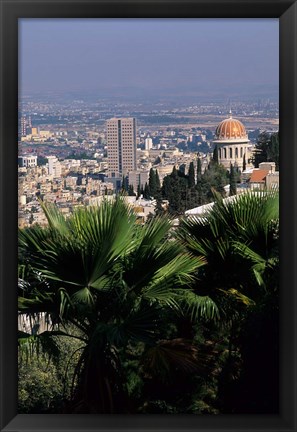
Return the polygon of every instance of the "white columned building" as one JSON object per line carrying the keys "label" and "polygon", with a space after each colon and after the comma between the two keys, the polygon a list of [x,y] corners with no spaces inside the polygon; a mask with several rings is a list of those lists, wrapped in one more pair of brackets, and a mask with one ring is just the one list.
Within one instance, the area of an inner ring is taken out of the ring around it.
{"label": "white columned building", "polygon": [[220,122],[215,131],[215,138],[213,141],[214,146],[217,145],[218,151],[219,161],[226,169],[230,169],[230,164],[236,166],[242,171],[243,165],[244,154],[245,156],[247,166],[250,153],[251,144],[244,126],[240,121],[232,117],[231,110],[230,112],[230,117]]}

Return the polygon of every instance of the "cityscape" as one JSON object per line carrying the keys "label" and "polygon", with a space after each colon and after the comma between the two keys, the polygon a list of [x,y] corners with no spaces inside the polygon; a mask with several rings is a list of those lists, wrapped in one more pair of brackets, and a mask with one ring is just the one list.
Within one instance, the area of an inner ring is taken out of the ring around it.
{"label": "cityscape", "polygon": [[183,414],[206,415],[231,414],[279,414],[279,408],[279,126],[279,36],[278,19],[20,19],[19,26],[18,184],[18,411],[22,414]]}
{"label": "cityscape", "polygon": [[[201,159],[203,170],[207,167],[215,146],[215,132],[219,123],[230,116],[230,107],[232,107],[232,117],[239,119],[246,129],[248,144],[245,151],[247,161],[253,157],[253,149],[260,134],[264,132],[271,134],[278,132],[278,102],[267,99],[262,99],[252,102],[211,102],[188,106],[184,105],[178,107],[177,103],[163,102],[158,104],[133,102],[114,104],[113,100],[95,101],[75,99],[66,103],[46,99],[37,101],[25,97],[20,104],[19,139],[19,226],[25,226],[33,222],[44,223],[45,219],[39,202],[40,198],[50,202],[55,202],[65,213],[70,212],[77,206],[92,205],[107,195],[114,195],[122,191],[123,175],[127,191],[130,185],[136,194],[129,198],[139,209],[139,213],[154,214],[156,203],[155,198],[143,200],[143,194],[137,194],[137,189],[143,190],[149,182],[150,168],[157,170],[162,185],[165,176],[171,174],[173,167],[184,166],[187,173],[190,162],[197,163],[197,157]],[[112,146],[118,146],[117,140],[113,145],[112,133],[108,134],[108,125],[112,118],[134,118],[133,132],[129,138],[127,157],[134,158],[122,168],[112,173],[110,164],[114,161]],[[249,180],[255,167],[250,162],[239,186],[250,186]],[[233,160],[242,172],[242,153]],[[241,156],[241,167],[237,164]]]}

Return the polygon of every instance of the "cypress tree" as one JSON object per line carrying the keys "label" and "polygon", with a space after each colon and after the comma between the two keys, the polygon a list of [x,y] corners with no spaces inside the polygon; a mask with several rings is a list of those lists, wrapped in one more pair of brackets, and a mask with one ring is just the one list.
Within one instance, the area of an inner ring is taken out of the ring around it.
{"label": "cypress tree", "polygon": [[218,164],[219,162],[218,152],[218,148],[217,145],[216,145],[213,152],[213,157],[212,159],[215,164]]}
{"label": "cypress tree", "polygon": [[201,160],[199,157],[197,160],[197,182],[196,184],[198,196],[197,197],[198,204],[201,205],[202,203],[202,165]]}
{"label": "cypress tree", "polygon": [[135,194],[133,185],[129,185],[128,190],[128,195],[130,196],[134,196],[137,194]]}
{"label": "cypress tree", "polygon": [[146,182],[145,184],[144,193],[143,195],[145,199],[150,199],[150,189],[148,184]]}
{"label": "cypress tree", "polygon": [[200,181],[201,181],[202,169],[201,159],[199,157],[197,160],[197,184],[199,180]]}
{"label": "cypress tree", "polygon": [[177,171],[175,166],[174,164],[173,169],[171,175],[174,179],[175,178],[177,177]]}
{"label": "cypress tree", "polygon": [[230,166],[230,185],[229,196],[236,195],[237,191],[236,174],[235,170],[232,164]]}
{"label": "cypress tree", "polygon": [[154,169],[152,168],[151,167],[149,174],[149,185],[148,183],[150,193],[154,198],[155,196],[157,191],[156,174]]}
{"label": "cypress tree", "polygon": [[159,205],[160,208],[162,208],[161,203],[161,185],[159,175],[157,170],[155,171],[156,187],[156,192],[154,197],[157,201],[157,206]]}
{"label": "cypress tree", "polygon": [[157,165],[161,163],[162,161],[159,155],[155,160],[154,163],[154,165]]}
{"label": "cypress tree", "polygon": [[126,178],[123,174],[122,181],[122,192],[126,192],[128,191],[127,176]]}
{"label": "cypress tree", "polygon": [[243,158],[243,171],[247,170],[246,169],[246,158],[244,153]]}
{"label": "cypress tree", "polygon": [[156,182],[156,186],[157,192],[159,192],[161,187],[160,179],[159,176],[158,171],[156,168],[155,174]]}
{"label": "cypress tree", "polygon": [[179,167],[179,170],[178,171],[180,176],[184,176],[186,175],[185,170],[186,166],[185,164],[181,164]]}
{"label": "cypress tree", "polygon": [[268,157],[270,137],[268,133],[266,132],[262,132],[258,137],[257,142],[254,148],[252,161],[255,167],[258,168],[260,163],[268,161]]}
{"label": "cypress tree", "polygon": [[141,188],[140,184],[138,184],[137,189],[137,198],[139,198],[141,194]]}
{"label": "cypress tree", "polygon": [[271,136],[269,144],[268,153],[269,161],[271,161],[275,162],[277,172],[279,169],[279,132],[275,133],[274,132]]}
{"label": "cypress tree", "polygon": [[188,184],[189,188],[193,188],[191,187],[195,186],[195,180],[194,163],[192,162],[190,162],[188,174]]}

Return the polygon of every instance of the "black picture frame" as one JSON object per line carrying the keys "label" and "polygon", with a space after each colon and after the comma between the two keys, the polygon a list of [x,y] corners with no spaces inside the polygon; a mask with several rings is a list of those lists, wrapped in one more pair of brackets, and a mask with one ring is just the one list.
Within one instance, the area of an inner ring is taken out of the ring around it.
{"label": "black picture frame", "polygon": [[[1,139],[0,143],[1,203],[1,281],[0,316],[1,324],[0,427],[1,431],[181,431],[272,431],[296,431],[297,382],[296,369],[296,267],[297,226],[296,222],[297,190],[296,186],[297,156],[297,1],[273,0],[217,0],[137,1],[63,0],[59,1],[21,0],[0,0],[1,10]],[[280,364],[280,413],[274,416],[258,415],[239,416],[235,415],[200,416],[190,415],[56,415],[52,414],[30,415],[17,415],[17,226],[17,151],[18,61],[18,18],[86,18],[141,18],[280,18],[280,131],[281,153],[280,163],[281,181],[280,194],[281,214],[281,306],[280,339],[281,343]]]}

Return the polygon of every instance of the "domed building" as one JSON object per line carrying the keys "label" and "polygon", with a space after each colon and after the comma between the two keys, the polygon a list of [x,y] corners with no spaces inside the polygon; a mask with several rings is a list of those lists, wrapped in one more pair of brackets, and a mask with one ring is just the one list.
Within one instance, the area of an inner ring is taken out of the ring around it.
{"label": "domed building", "polygon": [[250,154],[249,150],[251,146],[245,127],[239,120],[233,118],[230,110],[230,117],[220,122],[215,131],[215,139],[212,141],[215,147],[217,144],[219,161],[226,169],[229,169],[231,163],[242,170],[243,164],[243,159],[245,154],[246,163],[248,163],[248,154]]}

